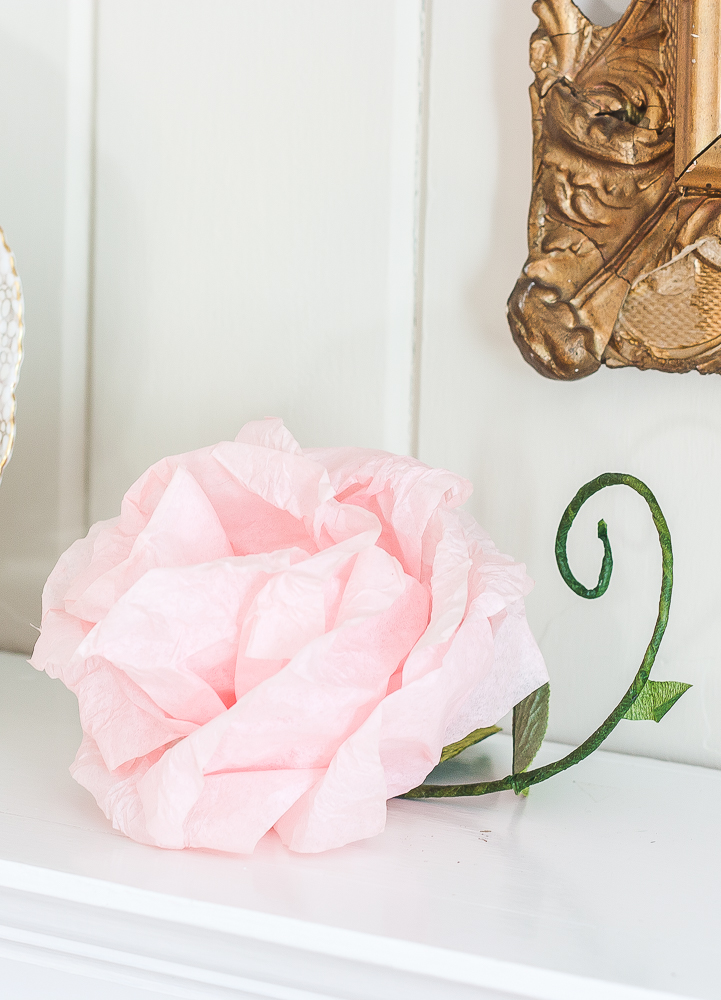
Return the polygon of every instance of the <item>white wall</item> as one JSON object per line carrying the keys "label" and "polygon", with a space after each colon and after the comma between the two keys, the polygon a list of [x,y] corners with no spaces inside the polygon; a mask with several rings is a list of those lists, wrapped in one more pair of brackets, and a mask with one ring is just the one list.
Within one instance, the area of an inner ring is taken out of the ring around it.
{"label": "white wall", "polygon": [[[622,723],[613,746],[721,766],[721,659],[717,620],[721,531],[716,514],[721,446],[718,378],[606,370],[581,383],[557,385],[526,367],[510,339],[504,305],[524,260],[530,171],[527,40],[535,25],[530,0],[433,0],[432,9],[415,0],[101,0],[98,6],[91,396],[87,495],[81,471],[58,477],[57,415],[63,408],[57,361],[70,334],[62,322],[63,197],[80,214],[83,200],[64,194],[64,159],[80,168],[64,148],[63,5],[0,3],[0,25],[28,23],[23,36],[9,34],[18,53],[17,100],[17,126],[24,136],[1,164],[0,214],[18,258],[28,300],[28,359],[21,382],[18,446],[0,494],[3,534],[1,598],[31,617],[38,585],[22,587],[6,567],[45,566],[54,556],[59,536],[58,494],[76,491],[76,510],[88,503],[93,518],[115,513],[124,489],[159,456],[231,436],[247,418],[281,414],[303,444],[347,443],[409,450],[417,431],[421,458],[466,474],[477,486],[470,506],[503,548],[526,560],[538,585],[527,606],[554,681],[551,735],[568,741],[583,738],[619,698],[639,663],[654,620],[659,580],[658,549],[644,504],[623,489],[594,499],[572,536],[571,559],[580,577],[594,582],[601,554],[594,523],[605,515],[616,557],[615,579],[606,598],[588,605],[561,582],[552,556],[556,527],[565,506],[582,483],[607,469],[633,472],[654,488],[671,524],[677,557],[674,605],[656,676],[692,681],[695,687],[660,725]],[[622,0],[587,0],[583,8],[608,22],[624,8]],[[3,609],[1,641],[18,646],[30,641]],[[44,70],[22,74],[30,50]],[[42,37],[54,55],[39,58]]]}
{"label": "white wall", "polygon": [[39,595],[44,580],[61,550],[58,532],[61,385],[60,381],[63,281],[66,85],[67,4],[58,0],[0,0],[0,49],[3,65],[3,99],[0,105],[0,132],[3,138],[0,160],[0,224],[15,255],[26,298],[26,352],[18,394],[18,421],[15,454],[4,475],[0,493],[0,642],[4,648],[27,650],[35,640],[34,624],[39,624]]}

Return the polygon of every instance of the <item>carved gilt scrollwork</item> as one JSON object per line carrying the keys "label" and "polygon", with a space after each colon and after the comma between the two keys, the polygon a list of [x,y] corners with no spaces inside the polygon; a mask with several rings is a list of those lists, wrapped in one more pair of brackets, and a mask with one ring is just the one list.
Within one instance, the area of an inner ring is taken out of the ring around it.
{"label": "carved gilt scrollwork", "polygon": [[721,0],[633,0],[624,16],[610,28],[593,25],[570,0],[536,0],[533,7],[540,23],[531,40],[531,66],[535,75],[531,96],[534,137],[533,189],[529,218],[529,256],[509,301],[509,320],[515,341],[526,359],[543,375],[558,379],[581,379],[604,365],[681,372],[721,373],[721,70],[719,66]]}

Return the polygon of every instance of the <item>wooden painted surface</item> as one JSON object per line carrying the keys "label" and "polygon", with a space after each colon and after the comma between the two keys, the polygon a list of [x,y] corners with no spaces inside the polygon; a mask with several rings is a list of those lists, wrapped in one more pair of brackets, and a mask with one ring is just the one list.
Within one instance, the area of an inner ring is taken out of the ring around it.
{"label": "wooden painted surface", "polygon": [[[76,702],[62,686],[8,655],[0,657],[0,759],[6,763],[0,790],[0,978],[12,997],[132,1000],[142,988],[144,996],[273,998],[277,1000],[512,1000],[717,1000],[717,950],[721,921],[717,892],[721,869],[716,835],[721,818],[720,771],[602,752],[518,799],[510,791],[476,800],[390,803],[386,830],[375,838],[317,855],[293,855],[270,833],[249,857],[198,851],[166,851],[133,843],[113,831],[89,795],[66,772],[80,738]],[[497,736],[447,765],[438,780],[467,780],[470,774],[499,773],[511,761],[510,737]],[[541,753],[551,760],[564,748],[546,744]]]}

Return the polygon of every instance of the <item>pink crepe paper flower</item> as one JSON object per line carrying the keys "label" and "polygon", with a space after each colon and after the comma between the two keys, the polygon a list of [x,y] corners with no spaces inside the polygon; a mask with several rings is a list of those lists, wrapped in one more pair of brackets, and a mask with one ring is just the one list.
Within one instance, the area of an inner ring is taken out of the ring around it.
{"label": "pink crepe paper flower", "polygon": [[43,590],[43,628],[31,664],[64,682],[78,697],[84,739],[71,770],[76,780],[91,792],[115,828],[137,841],[168,848],[195,847],[248,854],[271,827],[291,850],[318,853],[383,831],[387,800],[421,783],[439,760],[443,746],[495,721],[548,679],[545,666],[526,622],[523,598],[533,586],[523,566],[500,554],[472,517],[458,508],[472,492],[468,481],[415,460],[358,448],[301,449],[279,419],[247,423],[235,440],[158,462],[125,495],[120,517],[97,524],[61,557]]}

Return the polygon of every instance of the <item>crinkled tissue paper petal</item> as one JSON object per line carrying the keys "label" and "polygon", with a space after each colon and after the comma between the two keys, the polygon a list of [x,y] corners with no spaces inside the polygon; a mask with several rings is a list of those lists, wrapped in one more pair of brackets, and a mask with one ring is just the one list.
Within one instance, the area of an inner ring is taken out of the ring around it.
{"label": "crinkled tissue paper petal", "polygon": [[273,828],[291,851],[319,852],[378,834],[386,823],[386,800],[421,783],[439,761],[443,746],[501,718],[512,706],[548,680],[545,665],[526,621],[524,600],[532,585],[523,566],[499,551],[462,505],[472,493],[469,482],[445,470],[430,468],[413,459],[360,448],[302,449],[279,419],[247,423],[234,440],[157,462],[127,491],[119,517],[96,525],[60,558],[44,589],[42,630],[31,663],[64,683],[77,694],[84,737],[71,771],[92,794],[116,829],[143,843],[174,849],[189,847],[247,854]]}

